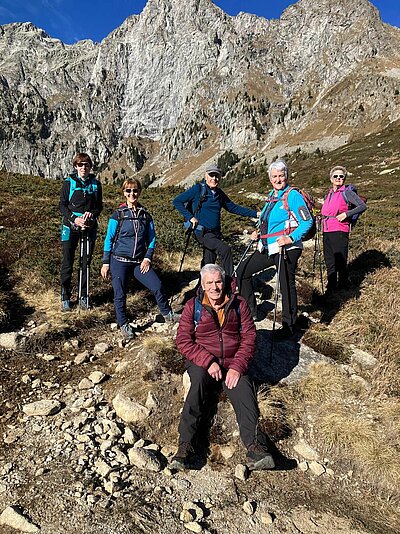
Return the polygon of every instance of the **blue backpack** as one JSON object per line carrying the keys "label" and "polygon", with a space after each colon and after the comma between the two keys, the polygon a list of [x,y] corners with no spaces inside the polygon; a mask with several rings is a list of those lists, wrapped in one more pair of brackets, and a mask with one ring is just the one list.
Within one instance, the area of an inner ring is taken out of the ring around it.
{"label": "blue backpack", "polygon": [[[193,321],[194,319],[195,331],[197,328],[198,324],[200,321],[203,307],[199,299],[196,296],[194,306],[194,314]],[[241,322],[240,315],[241,317],[240,306],[236,306],[235,309],[239,320],[239,324]]]}

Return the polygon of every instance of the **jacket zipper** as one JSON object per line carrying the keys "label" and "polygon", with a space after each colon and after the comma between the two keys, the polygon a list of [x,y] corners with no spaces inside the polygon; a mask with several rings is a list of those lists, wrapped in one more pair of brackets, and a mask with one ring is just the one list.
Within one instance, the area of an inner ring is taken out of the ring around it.
{"label": "jacket zipper", "polygon": [[211,307],[205,306],[204,307],[212,316],[215,322],[218,327],[219,339],[221,359],[221,364],[223,368],[224,364],[224,358],[223,343],[222,330],[226,323],[229,310],[234,297],[231,297],[229,301],[227,303],[225,307],[225,311],[224,320],[221,326],[219,322],[217,314]]}

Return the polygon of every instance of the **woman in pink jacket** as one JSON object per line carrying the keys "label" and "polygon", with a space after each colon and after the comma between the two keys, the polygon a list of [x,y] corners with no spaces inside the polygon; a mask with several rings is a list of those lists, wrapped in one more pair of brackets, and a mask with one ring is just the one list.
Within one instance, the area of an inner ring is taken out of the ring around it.
{"label": "woman in pink jacket", "polygon": [[338,289],[344,289],[348,287],[348,283],[347,264],[348,258],[349,236],[351,228],[351,219],[354,215],[363,213],[367,208],[365,203],[350,186],[345,187],[345,182],[347,175],[347,171],[345,167],[341,166],[335,166],[330,171],[330,179],[332,186],[325,199],[321,210],[324,253],[324,258],[327,271],[327,293],[331,293]]}

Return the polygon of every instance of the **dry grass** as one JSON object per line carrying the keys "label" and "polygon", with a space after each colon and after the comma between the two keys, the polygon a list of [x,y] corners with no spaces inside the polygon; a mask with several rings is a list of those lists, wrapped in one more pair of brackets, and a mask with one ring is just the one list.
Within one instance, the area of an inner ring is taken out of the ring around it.
{"label": "dry grass", "polygon": [[400,465],[399,446],[400,424],[400,403],[398,399],[387,398],[383,401],[372,396],[358,381],[354,381],[336,365],[320,363],[310,366],[310,374],[297,386],[297,392],[302,401],[301,405],[309,405],[313,415],[314,425],[313,438],[318,442],[318,448],[336,456],[339,462],[344,459],[350,460],[356,470],[362,471],[367,479],[376,485],[391,491],[397,491],[400,484]]}
{"label": "dry grass", "polygon": [[355,406],[352,410],[349,406],[328,404],[320,409],[316,420],[315,429],[327,450],[335,449],[339,455],[350,457],[356,468],[363,471],[368,478],[374,480],[375,484],[397,491],[400,483],[400,459],[397,446],[387,440],[387,436],[382,431],[382,426],[361,414]]}
{"label": "dry grass", "polygon": [[368,276],[363,287],[360,297],[351,301],[341,309],[332,322],[331,328],[339,332],[345,342],[352,342],[364,350],[369,351],[379,360],[379,364],[372,374],[372,387],[375,394],[400,395],[400,301],[397,290],[400,273],[400,268],[383,268]]}
{"label": "dry grass", "polygon": [[155,353],[159,355],[165,352],[168,352],[174,349],[174,343],[172,339],[168,337],[157,335],[152,335],[143,339],[143,345],[146,349]]}
{"label": "dry grass", "polygon": [[0,327],[6,324],[7,318],[7,314],[6,309],[7,311],[7,299],[5,294],[0,293]]}
{"label": "dry grass", "polygon": [[316,351],[341,363],[346,363],[349,361],[350,351],[338,337],[335,331],[333,331],[322,324],[313,324],[303,337],[303,342]]}
{"label": "dry grass", "polygon": [[[97,307],[91,308],[90,312],[83,311],[76,307],[69,313],[62,313],[60,306],[60,295],[50,288],[39,290],[31,288],[36,288],[24,282],[20,282],[16,288],[20,297],[30,306],[35,309],[35,313],[40,313],[42,321],[50,322],[53,326],[68,325],[74,325],[78,317],[83,317],[90,313],[90,321],[97,320],[103,323],[109,319],[109,312],[103,307]],[[35,279],[34,275],[32,278]]]}
{"label": "dry grass", "polygon": [[309,370],[309,375],[300,382],[297,387],[298,393],[306,404],[320,404],[333,401],[334,400],[339,402],[347,396],[358,397],[363,394],[364,390],[362,386],[357,382],[350,380],[348,376],[339,366],[328,363],[321,362],[310,365]]}
{"label": "dry grass", "polygon": [[[169,251],[164,251],[161,260],[163,269],[168,272],[177,272],[179,268],[182,257],[183,252]],[[193,254],[188,254],[185,256],[183,268],[185,270],[194,271],[198,271],[201,263],[202,256],[200,248]]]}
{"label": "dry grass", "polygon": [[258,401],[260,413],[260,418],[259,425],[262,431],[266,432],[269,437],[275,441],[286,438],[290,434],[294,424],[290,419],[290,415],[293,414],[292,408],[293,396],[290,389],[282,386],[277,386],[273,387],[265,387],[259,390],[258,395]]}
{"label": "dry grass", "polygon": [[177,350],[173,338],[162,336],[156,334],[143,339],[143,345],[146,350],[155,354],[161,366],[171,373],[178,374],[182,374],[184,370],[184,360]]}

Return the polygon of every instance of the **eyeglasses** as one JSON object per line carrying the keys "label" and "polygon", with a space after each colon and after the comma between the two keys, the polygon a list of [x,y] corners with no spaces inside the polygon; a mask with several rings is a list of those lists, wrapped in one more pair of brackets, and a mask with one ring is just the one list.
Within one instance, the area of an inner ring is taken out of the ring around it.
{"label": "eyeglasses", "polygon": [[213,178],[220,179],[220,175],[216,173],[210,172],[212,173],[208,173],[209,177]]}
{"label": "eyeglasses", "polygon": [[334,178],[344,179],[345,177],[345,175],[341,174],[339,175],[333,175],[333,179]]}
{"label": "eyeglasses", "polygon": [[78,167],[91,167],[90,163],[86,162],[80,162],[75,165]]}
{"label": "eyeglasses", "polygon": [[137,189],[127,188],[126,190],[125,188],[125,193],[129,194],[133,193],[136,194],[140,191]]}

